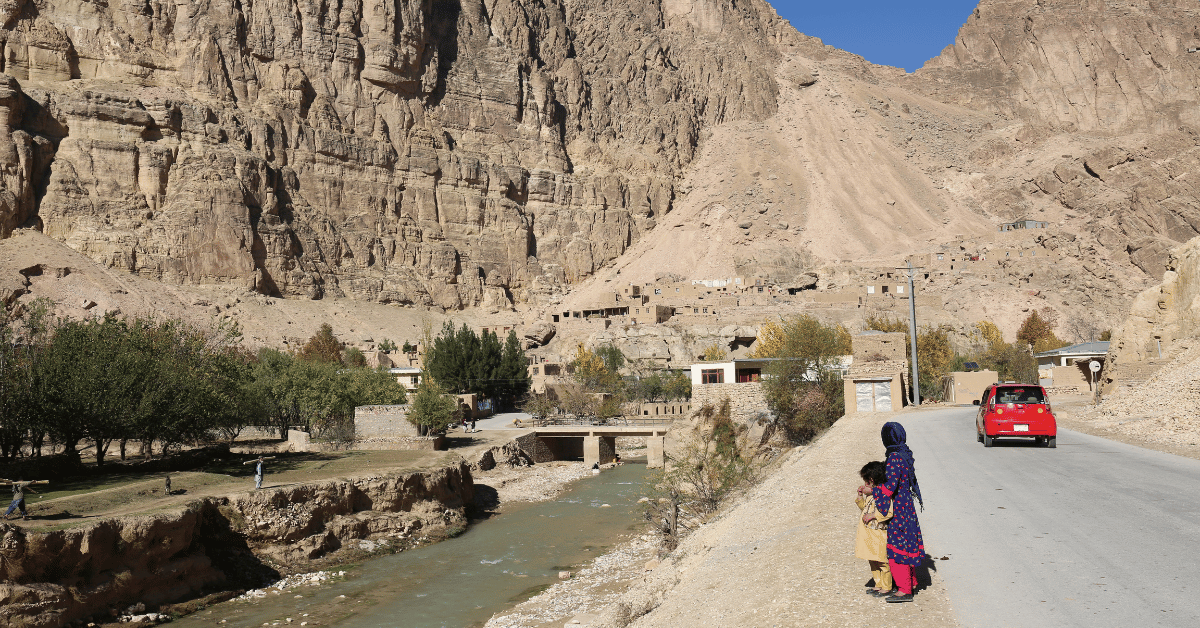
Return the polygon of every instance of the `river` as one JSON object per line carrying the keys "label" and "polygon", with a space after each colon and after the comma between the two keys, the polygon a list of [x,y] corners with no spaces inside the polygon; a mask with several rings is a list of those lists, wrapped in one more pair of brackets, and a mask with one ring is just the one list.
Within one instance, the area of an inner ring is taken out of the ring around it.
{"label": "river", "polygon": [[560,571],[577,571],[579,567],[642,528],[638,499],[644,494],[643,483],[648,474],[645,464],[627,464],[577,481],[552,501],[506,504],[502,513],[471,525],[459,538],[366,561],[346,570],[346,579],[314,587],[300,587],[252,601],[237,600],[215,605],[177,621],[172,625],[241,628],[268,626],[336,626],[344,628],[462,628],[481,626],[492,616],[554,584]]}

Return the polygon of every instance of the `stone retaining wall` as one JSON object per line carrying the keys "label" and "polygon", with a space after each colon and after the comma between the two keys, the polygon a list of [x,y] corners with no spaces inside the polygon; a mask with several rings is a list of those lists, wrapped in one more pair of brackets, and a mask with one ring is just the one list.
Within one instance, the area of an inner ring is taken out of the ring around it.
{"label": "stone retaining wall", "polygon": [[354,450],[447,450],[446,436],[438,436],[382,437],[356,440],[353,445]]}
{"label": "stone retaining wall", "polygon": [[731,417],[738,422],[748,424],[756,423],[759,418],[770,415],[770,411],[760,382],[705,384],[692,387],[691,407],[697,410],[707,404],[717,407],[726,396],[730,399]]}
{"label": "stone retaining wall", "polygon": [[408,405],[372,405],[356,407],[354,419],[356,440],[367,441],[380,438],[391,439],[413,437],[419,436],[416,427],[407,420]]}

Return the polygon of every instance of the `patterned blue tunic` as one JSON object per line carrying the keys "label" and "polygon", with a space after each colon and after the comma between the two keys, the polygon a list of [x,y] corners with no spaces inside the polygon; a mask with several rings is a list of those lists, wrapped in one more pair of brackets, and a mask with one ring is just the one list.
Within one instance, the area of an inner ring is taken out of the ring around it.
{"label": "patterned blue tunic", "polygon": [[888,507],[893,507],[893,518],[887,529],[888,542],[887,547],[888,559],[899,564],[916,566],[921,564],[925,554],[922,535],[911,490],[912,469],[898,454],[889,454],[886,463],[886,483],[875,488],[873,493],[877,507],[882,512],[887,512]]}

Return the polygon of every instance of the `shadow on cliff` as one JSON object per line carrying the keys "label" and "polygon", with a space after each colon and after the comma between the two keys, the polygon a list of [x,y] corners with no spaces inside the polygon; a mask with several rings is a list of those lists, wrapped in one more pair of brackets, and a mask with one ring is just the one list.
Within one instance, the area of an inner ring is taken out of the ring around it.
{"label": "shadow on cliff", "polygon": [[[450,70],[458,59],[459,49],[459,34],[458,23],[462,8],[459,0],[434,0],[431,9],[432,24],[430,34],[434,43],[427,44],[426,63],[436,63],[437,82],[426,98],[430,106],[437,106],[447,94],[447,78]],[[432,54],[436,46],[436,57]]]}

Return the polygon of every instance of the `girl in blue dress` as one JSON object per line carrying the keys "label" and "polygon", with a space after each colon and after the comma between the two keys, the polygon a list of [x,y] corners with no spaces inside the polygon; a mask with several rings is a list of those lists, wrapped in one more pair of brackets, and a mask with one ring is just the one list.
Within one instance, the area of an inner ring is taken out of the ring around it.
{"label": "girl in blue dress", "polygon": [[914,496],[923,508],[923,501],[914,469],[913,453],[906,443],[906,432],[898,422],[888,422],[882,427],[881,434],[883,443],[887,449],[886,468],[887,481],[872,491],[879,512],[893,511],[893,518],[887,529],[887,551],[889,565],[898,593],[885,598],[888,603],[911,602],[915,583],[915,567],[923,562],[925,555],[921,530],[913,500]]}

